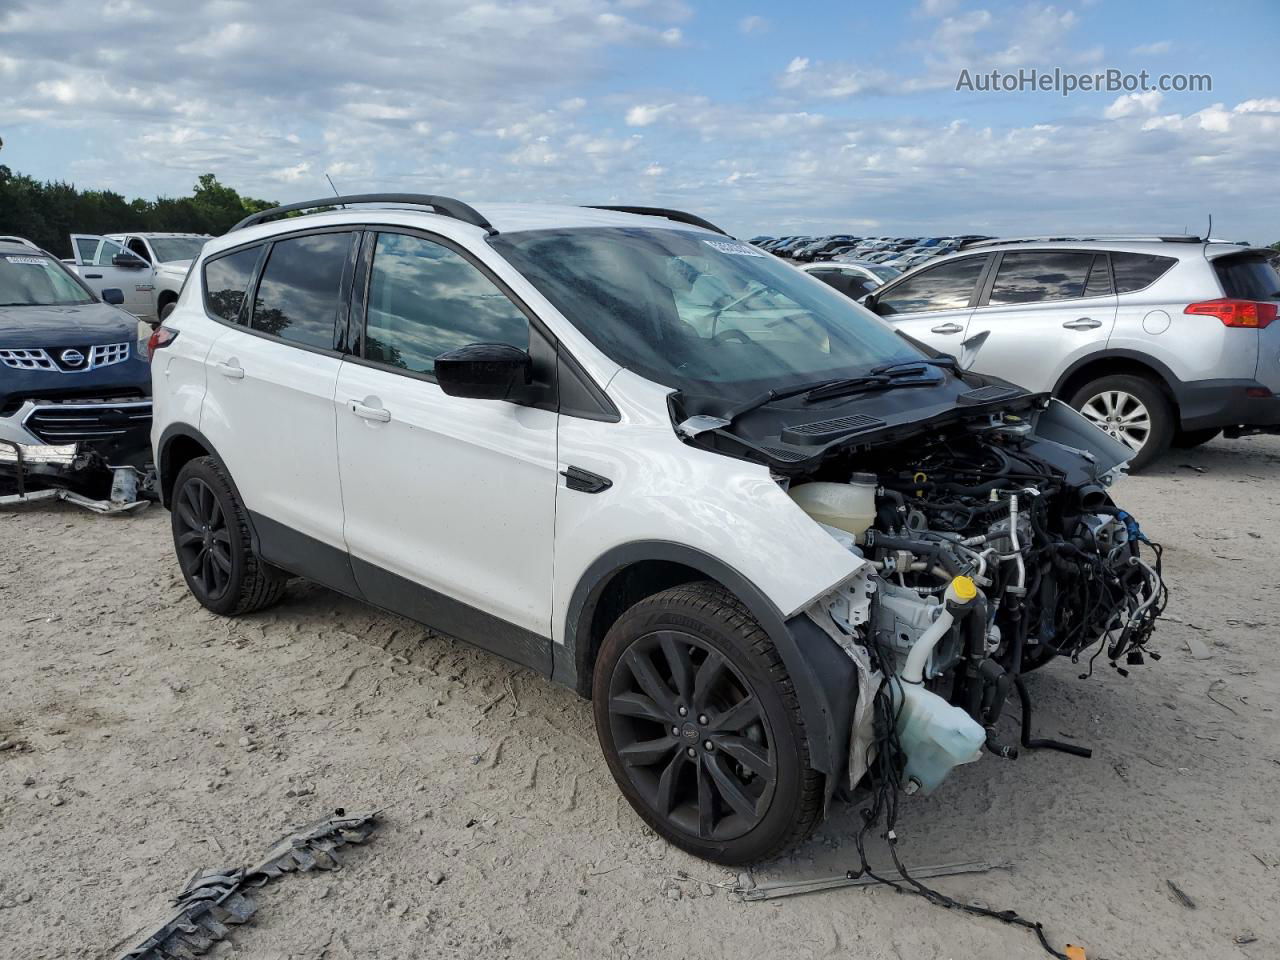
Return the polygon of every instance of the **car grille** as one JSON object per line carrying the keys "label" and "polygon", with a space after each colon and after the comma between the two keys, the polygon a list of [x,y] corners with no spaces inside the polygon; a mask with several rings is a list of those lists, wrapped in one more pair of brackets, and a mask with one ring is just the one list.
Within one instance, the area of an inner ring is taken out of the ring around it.
{"label": "car grille", "polygon": [[67,373],[77,373],[121,363],[129,358],[132,344],[125,342],[79,347],[17,349],[12,348],[0,349],[0,363],[15,369],[53,371]]}
{"label": "car grille", "polygon": [[11,368],[29,370],[55,370],[56,366],[44,349],[0,349],[0,362]]}
{"label": "car grille", "polygon": [[43,442],[52,445],[107,440],[149,424],[152,416],[151,400],[131,400],[127,401],[113,401],[46,403],[36,406],[24,420],[26,428]]}

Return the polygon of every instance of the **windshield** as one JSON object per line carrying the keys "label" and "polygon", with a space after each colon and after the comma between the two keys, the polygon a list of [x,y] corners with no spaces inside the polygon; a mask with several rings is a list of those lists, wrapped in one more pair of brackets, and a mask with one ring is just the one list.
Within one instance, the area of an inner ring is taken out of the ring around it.
{"label": "windshield", "polygon": [[0,255],[0,307],[76,305],[92,303],[94,299],[85,288],[56,261],[42,254],[10,254]]}
{"label": "windshield", "polygon": [[158,262],[165,263],[169,262],[191,260],[196,259],[208,238],[190,237],[152,237],[149,242],[154,252]]}
{"label": "windshield", "polygon": [[592,228],[522,232],[496,236],[489,242],[610,358],[648,379],[692,393],[744,397],[766,390],[828,378],[862,375],[885,362],[923,357],[880,319],[815,278],[740,241],[690,231],[637,228]]}

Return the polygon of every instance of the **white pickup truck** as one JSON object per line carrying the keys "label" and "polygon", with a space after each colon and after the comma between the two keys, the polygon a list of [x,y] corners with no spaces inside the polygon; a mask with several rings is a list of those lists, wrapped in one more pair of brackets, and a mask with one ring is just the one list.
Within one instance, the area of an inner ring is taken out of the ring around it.
{"label": "white pickup truck", "polygon": [[192,262],[210,236],[184,233],[133,233],[106,235],[71,234],[71,245],[74,256],[67,263],[98,295],[106,288],[120,288],[124,294],[123,308],[153,326],[160,322],[177,297]]}

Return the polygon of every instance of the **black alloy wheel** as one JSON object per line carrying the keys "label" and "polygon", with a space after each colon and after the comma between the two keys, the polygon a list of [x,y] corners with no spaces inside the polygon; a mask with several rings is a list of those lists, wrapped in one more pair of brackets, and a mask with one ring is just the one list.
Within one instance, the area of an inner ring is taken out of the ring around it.
{"label": "black alloy wheel", "polygon": [[777,779],[773,737],[767,719],[744,677],[722,654],[689,632],[664,630],[645,635],[631,644],[614,669],[609,691],[608,705],[613,741],[633,785],[651,808],[681,830],[705,841],[734,840],[758,826],[774,795]]}
{"label": "black alloy wheel", "polygon": [[187,578],[199,584],[203,597],[215,602],[225,595],[232,575],[231,534],[217,497],[207,483],[199,477],[190,477],[177,493],[174,504],[174,537],[180,564]]}
{"label": "black alloy wheel", "polygon": [[721,585],[698,580],[664,590],[626,608],[606,633],[593,666],[592,705],[598,739],[616,784],[638,815],[659,835],[685,851],[720,864],[744,864],[770,859],[807,837],[822,817],[825,779],[810,763],[809,742],[795,686],[772,640],[739,599]]}
{"label": "black alloy wheel", "polygon": [[262,609],[276,602],[283,593],[288,579],[285,572],[265,562],[255,551],[247,512],[223,465],[215,457],[206,456],[193,459],[182,466],[175,480],[170,502],[172,532],[177,556],[185,581],[198,602],[214,613],[234,616]]}

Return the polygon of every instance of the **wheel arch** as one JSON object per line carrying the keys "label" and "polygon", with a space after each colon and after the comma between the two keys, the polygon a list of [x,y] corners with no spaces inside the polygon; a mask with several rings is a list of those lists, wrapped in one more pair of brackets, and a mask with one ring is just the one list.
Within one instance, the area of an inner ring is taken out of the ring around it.
{"label": "wheel arch", "polygon": [[1169,368],[1160,361],[1135,351],[1123,350],[1110,350],[1100,353],[1091,354],[1076,361],[1062,374],[1053,390],[1054,396],[1068,403],[1072,394],[1087,382],[1104,376],[1117,375],[1136,375],[1152,381],[1161,389],[1174,409],[1175,417],[1179,416],[1179,402],[1176,387],[1179,381]]}
{"label": "wheel arch", "polygon": [[605,634],[625,609],[645,598],[677,584],[698,580],[711,580],[736,595],[773,641],[798,693],[814,768],[827,775],[827,795],[831,794],[846,761],[849,719],[856,690],[856,667],[829,637],[802,613],[787,620],[781,611],[756,585],[725,562],[698,549],[670,541],[640,541],[613,548],[597,559],[583,574],[573,592],[566,614],[563,643],[554,644],[553,678],[589,699],[595,659]]}
{"label": "wheel arch", "polygon": [[[157,483],[160,493],[162,506],[171,510],[173,490],[176,478],[185,464],[201,456],[211,456],[224,464],[223,470],[237,497],[243,501],[234,479],[226,469],[225,464],[212,443],[197,428],[185,423],[178,422],[169,425],[162,433],[156,445],[156,459]],[[247,514],[245,519],[249,530],[251,545],[254,551],[259,551],[259,538],[251,515]]]}

